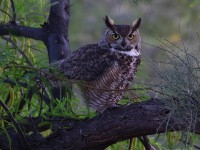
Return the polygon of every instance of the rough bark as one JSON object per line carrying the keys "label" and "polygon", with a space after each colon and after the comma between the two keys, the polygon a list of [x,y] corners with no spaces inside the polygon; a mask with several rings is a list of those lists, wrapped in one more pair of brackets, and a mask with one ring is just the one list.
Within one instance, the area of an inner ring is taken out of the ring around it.
{"label": "rough bark", "polygon": [[[65,58],[70,52],[68,35],[68,31],[70,12],[70,0],[51,0],[51,4],[52,4],[50,11],[49,17],[48,19],[48,23],[43,26],[48,33],[47,39],[46,37],[44,41],[44,42],[48,49],[49,63],[52,63],[58,60]],[[66,93],[65,88],[53,88],[52,91],[53,97],[56,99],[61,99],[66,96]],[[61,94],[62,92],[62,96]]]}
{"label": "rough bark", "polygon": [[[44,140],[46,141],[40,143],[32,149],[42,148],[40,149],[47,149],[50,147],[53,149],[102,149],[116,142],[132,138],[146,135],[150,135],[164,132],[169,131],[175,131],[188,130],[189,128],[190,121],[184,118],[188,118],[186,116],[183,118],[180,118],[180,114],[168,109],[161,101],[157,99],[158,100],[150,100],[146,102],[138,103],[108,111],[96,117],[84,121],[79,123],[70,129],[57,131],[52,135]],[[195,126],[194,132],[200,132],[200,122],[192,122]]]}
{"label": "rough bark", "polygon": [[[198,119],[197,122],[192,122],[193,127],[190,126],[191,122],[186,118],[190,118],[190,114],[184,113],[184,119],[180,113],[168,108],[165,104],[161,102],[163,100],[156,99],[152,99],[145,102],[137,103],[105,111],[104,113],[93,118],[82,121],[71,121],[67,120],[62,122],[61,129],[57,129],[53,134],[48,137],[44,139],[42,138],[38,139],[37,135],[33,141],[37,141],[37,144],[30,144],[31,149],[70,149],[72,150],[77,149],[88,150],[99,149],[103,149],[110,145],[115,143],[119,141],[130,139],[130,138],[161,133],[169,131],[189,131],[197,133],[200,133],[200,123]],[[12,146],[17,149],[21,149],[25,147],[19,147],[20,143],[19,138],[14,140],[17,144]],[[0,137],[0,145],[6,143],[5,138],[3,141]],[[17,137],[17,136],[12,133],[13,137]],[[1,148],[5,149],[8,147],[3,147]],[[199,113],[197,117],[200,117]]]}
{"label": "rough bark", "polygon": [[52,5],[53,4],[50,10],[50,13],[48,21],[48,26],[46,29],[48,32],[49,33],[47,38],[44,41],[48,49],[49,62],[51,63],[66,57],[69,52],[69,48],[68,31],[69,20],[70,12],[70,0],[51,0]]}
{"label": "rough bark", "polygon": [[40,41],[44,40],[46,34],[45,33],[41,28],[36,28],[24,26],[17,25],[12,23],[10,23],[6,24],[0,25],[0,35],[12,35],[21,36],[34,39],[37,40],[42,40]]}

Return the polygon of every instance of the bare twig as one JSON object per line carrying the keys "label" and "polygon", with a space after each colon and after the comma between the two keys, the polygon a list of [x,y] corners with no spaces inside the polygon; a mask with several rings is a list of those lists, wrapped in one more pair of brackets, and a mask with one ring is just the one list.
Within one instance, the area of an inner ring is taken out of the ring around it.
{"label": "bare twig", "polygon": [[154,147],[151,145],[147,136],[141,136],[143,137],[138,137],[138,138],[144,146],[146,150],[154,150]]}
{"label": "bare twig", "polygon": [[128,150],[131,150],[132,148],[133,139],[132,137],[129,141],[129,143]]}
{"label": "bare twig", "polygon": [[199,150],[200,150],[200,146],[195,144],[183,139],[181,139],[179,140],[186,144],[188,144]]}
{"label": "bare twig", "polygon": [[7,15],[8,15],[11,20],[13,21],[13,19],[11,15],[5,11],[1,9],[0,10],[1,11]]}
{"label": "bare twig", "polygon": [[11,4],[11,6],[13,13],[13,21],[12,19],[13,23],[16,23],[16,14],[14,2],[13,0],[10,0]]}

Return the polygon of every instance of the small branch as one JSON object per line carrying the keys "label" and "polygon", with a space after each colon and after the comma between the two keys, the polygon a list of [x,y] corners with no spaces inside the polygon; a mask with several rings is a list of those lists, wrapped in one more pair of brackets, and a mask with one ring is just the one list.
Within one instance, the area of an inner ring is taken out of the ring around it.
{"label": "small branch", "polygon": [[5,11],[1,9],[0,10],[1,11],[7,15],[8,15],[11,20],[13,20],[12,16],[8,13]]}
{"label": "small branch", "polygon": [[0,28],[0,35],[10,35],[21,36],[34,39],[36,40],[40,40],[43,41],[46,35],[46,33],[42,30],[44,29],[39,28],[35,28],[31,27],[21,26],[13,24],[6,24],[2,25],[1,23]]}
{"label": "small branch", "polygon": [[[2,81],[5,83],[7,83],[13,86],[17,85],[18,84],[23,87],[25,88],[28,87],[28,84],[24,82],[17,82],[17,83],[13,80],[9,78],[7,78]],[[0,79],[2,80],[1,76]]]}
{"label": "small branch", "polygon": [[4,37],[1,38],[8,42],[12,44],[12,45],[22,56],[25,60],[28,65],[33,67],[33,65],[29,59],[24,52],[20,49],[19,48],[14,41],[13,42],[10,38]]}
{"label": "small branch", "polygon": [[183,139],[181,139],[179,140],[185,144],[189,145],[197,149],[198,150],[200,150],[200,146],[199,145],[195,145],[195,144],[190,142]]}
{"label": "small branch", "polygon": [[131,150],[132,148],[133,139],[132,137],[129,141],[129,145],[128,150]]}
{"label": "small branch", "polygon": [[144,137],[139,137],[137,138],[141,141],[145,148],[145,150],[153,150],[151,144],[149,142],[149,138],[148,140],[147,136],[142,136]]}
{"label": "small branch", "polygon": [[1,99],[0,101],[0,106],[5,110],[8,115],[10,119],[13,123],[16,128],[18,133],[20,136],[21,140],[22,140],[24,145],[27,147],[28,147],[28,144],[26,139],[24,135],[22,130],[17,122],[12,114],[12,112],[11,114],[8,108],[2,101]]}
{"label": "small branch", "polygon": [[13,18],[12,22],[15,23],[16,23],[16,14],[14,2],[13,0],[10,0],[11,4],[11,6],[13,13]]}

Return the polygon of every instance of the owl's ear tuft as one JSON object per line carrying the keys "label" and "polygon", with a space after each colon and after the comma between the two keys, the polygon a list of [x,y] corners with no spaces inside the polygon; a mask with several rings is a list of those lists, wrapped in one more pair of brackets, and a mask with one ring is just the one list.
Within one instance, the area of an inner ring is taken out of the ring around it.
{"label": "owl's ear tuft", "polygon": [[104,19],[106,27],[114,31],[114,27],[115,23],[114,25],[114,20],[109,17],[106,15]]}
{"label": "owl's ear tuft", "polygon": [[137,30],[140,26],[141,22],[141,18],[138,19],[134,21],[132,27],[133,25],[133,31]]}

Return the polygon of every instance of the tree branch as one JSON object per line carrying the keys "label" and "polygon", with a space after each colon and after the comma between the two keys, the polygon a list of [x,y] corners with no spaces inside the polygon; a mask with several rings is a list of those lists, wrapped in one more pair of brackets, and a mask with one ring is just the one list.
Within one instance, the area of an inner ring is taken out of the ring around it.
{"label": "tree branch", "polygon": [[49,58],[49,62],[51,63],[64,58],[68,55],[70,51],[69,49],[68,30],[69,21],[70,13],[70,0],[51,0],[51,4],[52,4],[50,11],[50,14],[48,20],[48,27],[49,35],[47,39],[45,39],[44,43],[45,43],[48,49]]}
{"label": "tree branch", "polygon": [[[103,149],[110,145],[115,143],[121,141],[136,137],[155,134],[161,133],[169,131],[179,131],[183,130],[192,132],[199,133],[200,129],[200,121],[192,122],[194,124],[194,128],[189,127],[191,123],[190,119],[186,119],[191,115],[186,113],[180,115],[180,112],[177,112],[169,108],[163,103],[158,99],[151,99],[151,100],[120,107],[112,110],[107,110],[102,114],[93,118],[81,121],[71,120],[71,124],[68,119],[66,120],[62,120],[62,123],[55,123],[56,126],[59,127],[53,134],[46,138],[41,140],[36,144],[31,145],[32,149],[70,149],[68,150],[80,149],[84,150],[85,149],[89,150],[96,149]],[[6,148],[6,144],[5,138],[0,137],[4,140],[0,140],[0,144],[5,146],[0,148],[6,149],[9,145],[8,143]],[[12,147],[19,149],[23,148],[13,144]],[[18,143],[18,139],[11,139]],[[197,117],[200,117],[199,113]],[[14,137],[19,137],[15,135]]]}
{"label": "tree branch", "polygon": [[33,67],[33,65],[29,59],[24,52],[20,49],[19,48],[15,42],[10,38],[4,37],[1,38],[3,39],[11,44],[13,47],[15,49],[20,53],[25,60],[28,65]]}
{"label": "tree branch", "polygon": [[[52,4],[50,11],[50,14],[48,20],[48,24],[44,25],[48,31],[49,32],[48,36],[44,41],[45,45],[47,46],[49,59],[49,63],[52,63],[61,59],[65,58],[70,52],[68,36],[68,31],[70,12],[70,0],[51,0],[51,4]],[[52,91],[53,97],[59,99],[61,99],[66,96],[66,90],[63,88],[53,88]],[[61,94],[62,92],[62,96]]]}
{"label": "tree branch", "polygon": [[13,0],[10,0],[11,4],[11,6],[13,13],[13,18],[12,22],[15,23],[16,23],[16,14],[14,2]]}
{"label": "tree branch", "polygon": [[[41,149],[47,149],[51,147],[53,149],[103,149],[112,144],[117,142],[135,137],[160,133],[168,131],[172,131],[189,130],[189,123],[191,121],[180,117],[178,113],[168,109],[159,99],[153,99],[148,101],[129,105],[129,106],[120,107],[110,111],[107,111],[103,114],[98,116],[91,119],[86,120],[76,124],[75,126],[70,129],[64,129],[57,131],[49,137],[44,141],[35,146],[34,149],[40,148]],[[200,131],[200,121],[194,122],[195,126],[195,131]]]}
{"label": "tree branch", "polygon": [[0,28],[0,35],[12,35],[21,36],[34,39],[36,40],[40,40],[43,41],[46,35],[46,34],[43,29],[39,28],[28,27],[24,26],[17,25],[9,23],[10,24],[4,24],[2,25],[1,23]]}

